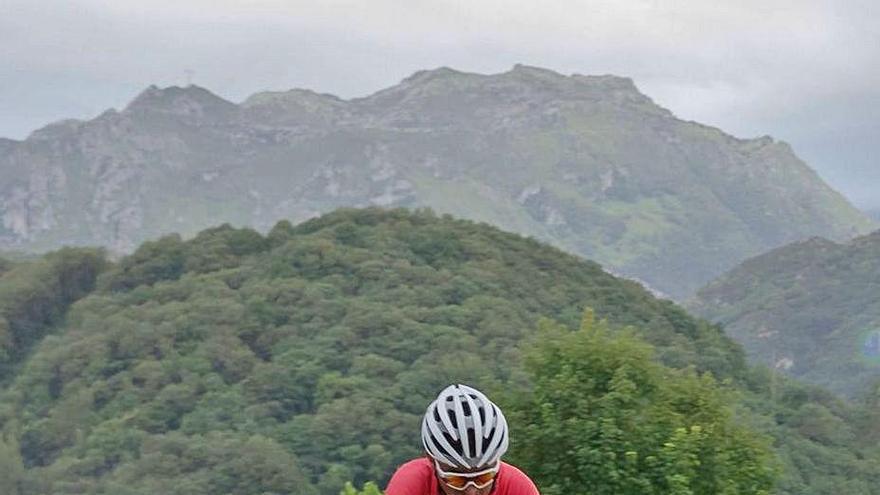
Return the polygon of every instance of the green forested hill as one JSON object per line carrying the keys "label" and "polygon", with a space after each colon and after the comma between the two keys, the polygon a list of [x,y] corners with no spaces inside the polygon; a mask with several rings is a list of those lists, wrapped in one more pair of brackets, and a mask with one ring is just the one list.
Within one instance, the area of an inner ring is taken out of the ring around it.
{"label": "green forested hill", "polygon": [[774,366],[804,380],[825,386],[834,391],[851,396],[869,393],[880,376],[880,300],[877,296],[880,289],[880,231],[843,245],[819,238],[786,246],[747,261],[702,289],[689,305],[696,313],[722,323],[731,336],[741,342],[751,356],[769,366]]}
{"label": "green forested hill", "polygon": [[[62,291],[44,302],[61,316],[37,323],[5,344],[12,359],[0,403],[0,481],[10,494],[192,494],[337,493],[346,481],[385,480],[399,462],[419,454],[418,423],[427,403],[445,384],[463,380],[505,398],[527,393],[532,379],[521,363],[521,346],[543,316],[576,328],[586,306],[615,329],[628,324],[653,347],[659,363],[674,368],[693,367],[729,384],[729,407],[739,425],[771,436],[783,471],[777,494],[876,494],[880,488],[877,418],[822,393],[745,366],[742,352],[715,327],[695,319],[670,302],[655,299],[638,285],[607,275],[598,266],[542,244],[480,224],[415,211],[341,210],[294,227],[282,221],[265,237],[251,230],[223,227],[207,230],[186,243],[174,235],[147,243],[115,265],[95,264],[92,251],[65,251],[66,264],[33,265],[60,280],[61,267],[97,267],[101,272],[88,295]],[[6,275],[0,277],[1,289],[13,294],[22,283]],[[6,318],[27,308],[27,301],[18,300],[4,309]],[[47,277],[23,263],[21,281]]]}

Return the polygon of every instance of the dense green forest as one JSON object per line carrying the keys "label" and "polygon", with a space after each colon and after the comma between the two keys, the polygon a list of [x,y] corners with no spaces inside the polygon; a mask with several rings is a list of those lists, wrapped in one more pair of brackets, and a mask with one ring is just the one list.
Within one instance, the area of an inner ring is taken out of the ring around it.
{"label": "dense green forest", "polygon": [[[669,301],[657,300],[635,283],[614,278],[596,264],[489,226],[421,211],[341,210],[296,226],[281,221],[266,235],[222,225],[187,240],[171,236],[143,244],[134,254],[111,264],[96,250],[62,250],[38,260],[3,263],[0,278],[3,348],[3,389],[0,396],[0,483],[9,494],[338,494],[346,482],[384,481],[403,460],[420,455],[417,424],[428,402],[448,383],[463,382],[483,389],[510,410],[514,460],[532,473],[548,494],[573,490],[583,473],[605,473],[608,486],[590,486],[591,493],[759,493],[770,484],[777,495],[868,494],[880,492],[880,423],[872,407],[843,403],[827,393],[746,365],[742,351],[716,326],[694,318]],[[568,416],[564,407],[539,417],[528,415],[530,405],[554,403],[552,389],[534,387],[547,382],[563,384],[591,414]],[[581,455],[542,462],[536,453],[570,430],[584,435]],[[589,435],[595,418],[616,429],[613,436]],[[696,475],[696,460],[710,461],[709,475]],[[673,436],[682,449],[663,450]],[[565,417],[565,425],[545,420]]]}

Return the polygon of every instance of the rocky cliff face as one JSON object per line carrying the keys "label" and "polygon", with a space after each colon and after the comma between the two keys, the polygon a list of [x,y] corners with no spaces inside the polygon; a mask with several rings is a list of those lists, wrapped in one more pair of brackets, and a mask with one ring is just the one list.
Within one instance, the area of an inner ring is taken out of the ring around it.
{"label": "rocky cliff face", "polygon": [[565,76],[543,69],[521,66],[497,75],[468,74],[444,68],[418,72],[395,86],[365,98],[346,100],[305,90],[256,94],[237,105],[197,87],[148,88],[120,113],[111,110],[88,122],[65,121],[40,129],[23,142],[0,141],[0,249],[46,249],[65,244],[101,244],[123,252],[142,241],[169,232],[191,233],[222,222],[266,228],[282,217],[298,221],[341,206],[426,206],[534,236],[601,262],[616,272],[642,280],[666,294],[681,298],[740,260],[787,242],[816,234],[839,240],[866,232],[873,223],[822,182],[786,145],[768,138],[741,140],[697,123],[681,121],[639,92],[631,80],[613,76]]}

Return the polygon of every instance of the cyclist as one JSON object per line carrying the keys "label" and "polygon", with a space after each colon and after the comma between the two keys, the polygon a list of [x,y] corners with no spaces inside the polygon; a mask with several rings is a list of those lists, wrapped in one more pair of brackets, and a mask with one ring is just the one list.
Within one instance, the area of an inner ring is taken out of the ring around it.
{"label": "cyclist", "polygon": [[399,467],[390,480],[385,491],[386,495],[500,495],[540,495],[535,485],[520,469],[499,460],[508,448],[508,430],[507,423],[500,409],[478,390],[461,384],[447,386],[428,407],[422,422],[421,436],[426,456],[412,460]]}

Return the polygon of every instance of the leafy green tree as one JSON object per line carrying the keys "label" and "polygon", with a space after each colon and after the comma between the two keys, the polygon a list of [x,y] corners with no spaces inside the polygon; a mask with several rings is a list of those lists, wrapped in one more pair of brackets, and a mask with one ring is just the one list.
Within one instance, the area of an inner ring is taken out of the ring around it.
{"label": "leafy green tree", "polygon": [[8,442],[0,438],[0,487],[3,487],[3,493],[9,495],[19,495],[20,491],[20,487],[24,479],[25,475],[24,465],[15,442]]}
{"label": "leafy green tree", "polygon": [[48,333],[62,318],[71,304],[93,290],[98,276],[108,266],[103,251],[98,249],[66,248],[48,254],[39,260],[17,264],[0,278],[0,380],[4,377],[6,370],[24,358],[28,351]]}
{"label": "leafy green tree", "polygon": [[382,495],[382,493],[378,487],[374,482],[366,482],[363,486],[362,490],[357,490],[355,486],[350,482],[346,482],[345,486],[340,493],[340,495]]}
{"label": "leafy green tree", "polygon": [[542,321],[525,357],[526,368],[531,374],[534,385],[532,393],[513,399],[507,408],[515,429],[514,458],[532,476],[545,494],[636,495],[656,494],[699,495],[769,494],[776,476],[768,441],[737,422],[728,404],[732,403],[730,393],[708,375],[698,375],[692,370],[672,370],[653,361],[651,348],[629,332],[612,333],[606,321],[598,321],[587,311],[578,332],[547,320]]}
{"label": "leafy green tree", "polygon": [[101,287],[108,290],[128,290],[143,284],[151,284],[163,280],[175,280],[183,274],[186,260],[186,247],[179,235],[175,234],[163,237],[158,240],[146,242],[139,247],[133,254],[125,258],[110,271],[104,274],[100,281]]}

